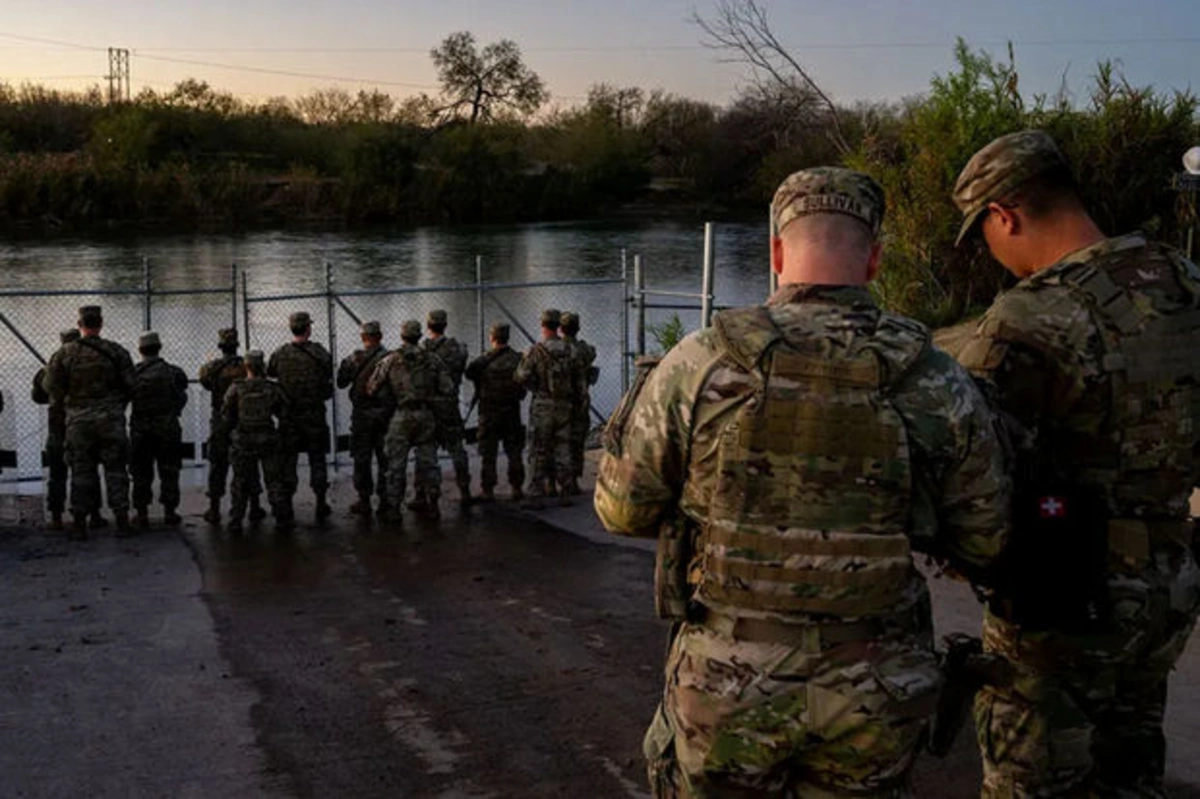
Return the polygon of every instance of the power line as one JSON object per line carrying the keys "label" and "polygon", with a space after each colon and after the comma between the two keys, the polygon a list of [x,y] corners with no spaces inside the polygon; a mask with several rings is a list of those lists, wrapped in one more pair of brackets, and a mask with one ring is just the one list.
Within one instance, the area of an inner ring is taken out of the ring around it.
{"label": "power line", "polygon": [[248,65],[231,64],[189,59],[182,59],[165,56],[146,55],[141,51],[134,50],[134,55],[142,59],[159,62],[206,67],[246,72],[340,82],[420,89],[438,89],[438,86],[397,81],[301,72]]}
{"label": "power line", "polygon": [[22,35],[4,32],[0,32],[0,38],[39,44],[47,44],[62,48],[92,51],[103,51],[108,48],[98,46],[86,45],[54,39]]}

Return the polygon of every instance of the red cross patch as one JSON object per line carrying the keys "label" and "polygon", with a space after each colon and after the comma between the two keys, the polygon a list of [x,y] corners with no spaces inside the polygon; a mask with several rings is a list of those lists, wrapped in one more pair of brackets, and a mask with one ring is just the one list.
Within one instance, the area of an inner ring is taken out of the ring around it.
{"label": "red cross patch", "polygon": [[1040,499],[1038,505],[1041,518],[1046,519],[1060,519],[1067,517],[1067,505],[1064,498],[1055,496],[1047,496]]}

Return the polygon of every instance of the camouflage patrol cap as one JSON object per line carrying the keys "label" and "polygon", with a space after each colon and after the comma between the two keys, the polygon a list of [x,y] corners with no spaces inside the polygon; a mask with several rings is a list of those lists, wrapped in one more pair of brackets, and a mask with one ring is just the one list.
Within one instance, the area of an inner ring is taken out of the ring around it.
{"label": "camouflage patrol cap", "polygon": [[561,313],[560,321],[560,325],[563,330],[569,332],[579,331],[580,327],[580,319],[577,313],[570,311],[565,311]]}
{"label": "camouflage patrol cap", "polygon": [[265,369],[265,357],[263,351],[259,350],[249,350],[245,355],[244,361],[247,366],[258,371]]}
{"label": "camouflage patrol cap", "polygon": [[239,343],[239,336],[236,328],[224,328],[218,331],[218,342],[219,346],[237,346]]}
{"label": "camouflage patrol cap", "polygon": [[438,324],[444,325],[448,323],[448,316],[446,311],[442,309],[436,309],[430,311],[427,316],[427,323],[431,325]]}
{"label": "camouflage patrol cap", "polygon": [[157,332],[153,331],[146,331],[138,338],[138,348],[142,349],[162,346],[161,338]]}
{"label": "camouflage patrol cap", "polygon": [[380,323],[377,321],[369,321],[362,323],[360,329],[360,336],[378,337],[382,337],[382,332]]}
{"label": "camouflage patrol cap", "polygon": [[407,320],[402,323],[401,328],[401,338],[419,338],[422,334],[422,326],[418,320]]}
{"label": "camouflage patrol cap", "polygon": [[71,329],[66,329],[60,332],[60,342],[64,344],[79,340],[81,334],[77,328],[69,328]]}
{"label": "camouflage patrol cap", "polygon": [[868,226],[874,235],[878,235],[882,224],[885,208],[884,192],[875,180],[863,173],[839,167],[816,167],[794,173],[784,180],[777,190],[771,204],[772,234],[777,237],[789,223],[802,216],[820,213],[839,213],[858,219]]}
{"label": "camouflage patrol cap", "polygon": [[957,178],[953,193],[953,201],[963,214],[964,219],[956,241],[956,247],[968,236],[990,203],[1004,199],[1029,179],[1052,168],[1066,165],[1066,160],[1052,138],[1045,132],[1038,130],[1024,130],[997,138],[974,154]]}
{"label": "camouflage patrol cap", "polygon": [[510,325],[503,323],[494,323],[490,329],[490,336],[500,340],[506,340],[510,337],[511,331]]}
{"label": "camouflage patrol cap", "polygon": [[79,308],[79,323],[85,327],[96,327],[103,323],[102,308],[98,305],[87,305]]}
{"label": "camouflage patrol cap", "polygon": [[312,321],[309,312],[299,311],[301,312],[295,312],[289,315],[288,320],[290,327],[303,327],[311,326]]}
{"label": "camouflage patrol cap", "polygon": [[541,319],[542,326],[557,327],[561,324],[561,313],[556,309],[546,309],[542,312]]}

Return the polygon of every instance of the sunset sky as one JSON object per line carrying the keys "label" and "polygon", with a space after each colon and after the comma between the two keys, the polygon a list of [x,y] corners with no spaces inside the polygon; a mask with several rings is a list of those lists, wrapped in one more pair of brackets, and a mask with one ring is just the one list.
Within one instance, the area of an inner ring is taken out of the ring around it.
{"label": "sunset sky", "polygon": [[[378,88],[398,96],[437,89],[428,51],[450,32],[470,29],[481,43],[510,37],[522,47],[528,64],[542,76],[559,104],[576,103],[595,82],[656,88],[720,103],[731,98],[746,70],[699,46],[701,32],[688,21],[693,9],[706,14],[712,7],[710,0],[495,0],[491,2],[383,0],[210,0],[184,3],[174,0],[3,0],[0,18],[0,80],[76,88],[99,82],[107,70],[107,46],[131,49],[133,88],[165,89],[184,77],[195,77],[249,99],[302,94],[316,87]],[[1064,75],[1079,100],[1100,58],[1117,59],[1131,82],[1167,89],[1200,88],[1200,5],[1190,0],[1011,0],[1000,4],[963,0],[769,0],[774,30],[838,101],[890,100],[925,91],[933,74],[950,70],[954,37],[1001,55],[1008,39],[1014,43],[1025,92],[1056,91]]]}

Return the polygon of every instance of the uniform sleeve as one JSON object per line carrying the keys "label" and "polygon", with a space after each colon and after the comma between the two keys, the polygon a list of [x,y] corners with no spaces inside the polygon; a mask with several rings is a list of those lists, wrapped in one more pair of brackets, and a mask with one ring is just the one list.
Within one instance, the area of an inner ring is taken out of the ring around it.
{"label": "uniform sleeve", "polygon": [[388,372],[390,365],[393,360],[392,356],[385,356],[373,369],[369,378],[366,391],[369,396],[376,396],[380,395],[382,386],[387,382]]}
{"label": "uniform sleeve", "polygon": [[176,415],[180,414],[186,406],[188,399],[188,378],[185,372],[181,369],[177,367],[173,367],[174,386],[176,394]]}
{"label": "uniform sleeve", "polygon": [[42,405],[50,404],[50,397],[45,387],[45,378],[47,371],[46,367],[42,367],[35,375],[33,379],[31,391],[31,398],[34,403]]}
{"label": "uniform sleeve", "polygon": [[238,383],[233,383],[226,392],[222,402],[220,414],[222,419],[224,419],[231,429],[236,426],[238,421],[237,412],[238,405],[237,401],[238,387]]}
{"label": "uniform sleeve", "polygon": [[336,387],[340,389],[348,387],[353,381],[357,365],[354,356],[349,356],[342,360],[339,366],[336,377]]}
{"label": "uniform sleeve", "polygon": [[481,355],[470,361],[464,372],[464,376],[469,380],[476,383],[482,376],[487,364],[487,355]]}
{"label": "uniform sleeve", "polygon": [[46,392],[53,402],[61,402],[65,396],[67,385],[63,365],[63,350],[61,349],[52,355],[45,369],[45,375],[43,385]]}
{"label": "uniform sleeve", "polygon": [[528,390],[535,390],[536,386],[536,381],[534,363],[538,349],[535,344],[530,350],[523,354],[520,362],[513,376],[514,381],[526,388]]}
{"label": "uniform sleeve", "polygon": [[690,439],[694,405],[703,381],[716,359],[714,352],[701,337],[694,334],[673,348],[641,385],[640,391],[610,423],[617,428],[606,432],[606,440],[616,442],[607,449],[601,460],[595,494],[595,510],[605,528],[614,533],[644,537],[656,537],[663,518],[677,511],[686,476],[686,448]]}
{"label": "uniform sleeve", "polygon": [[119,377],[121,386],[127,400],[131,398],[133,394],[137,380],[135,368],[129,351],[123,347],[117,346],[120,373]]}
{"label": "uniform sleeve", "polygon": [[269,357],[266,369],[266,376],[277,379],[279,376],[278,368],[279,364],[279,351],[277,348]]}

